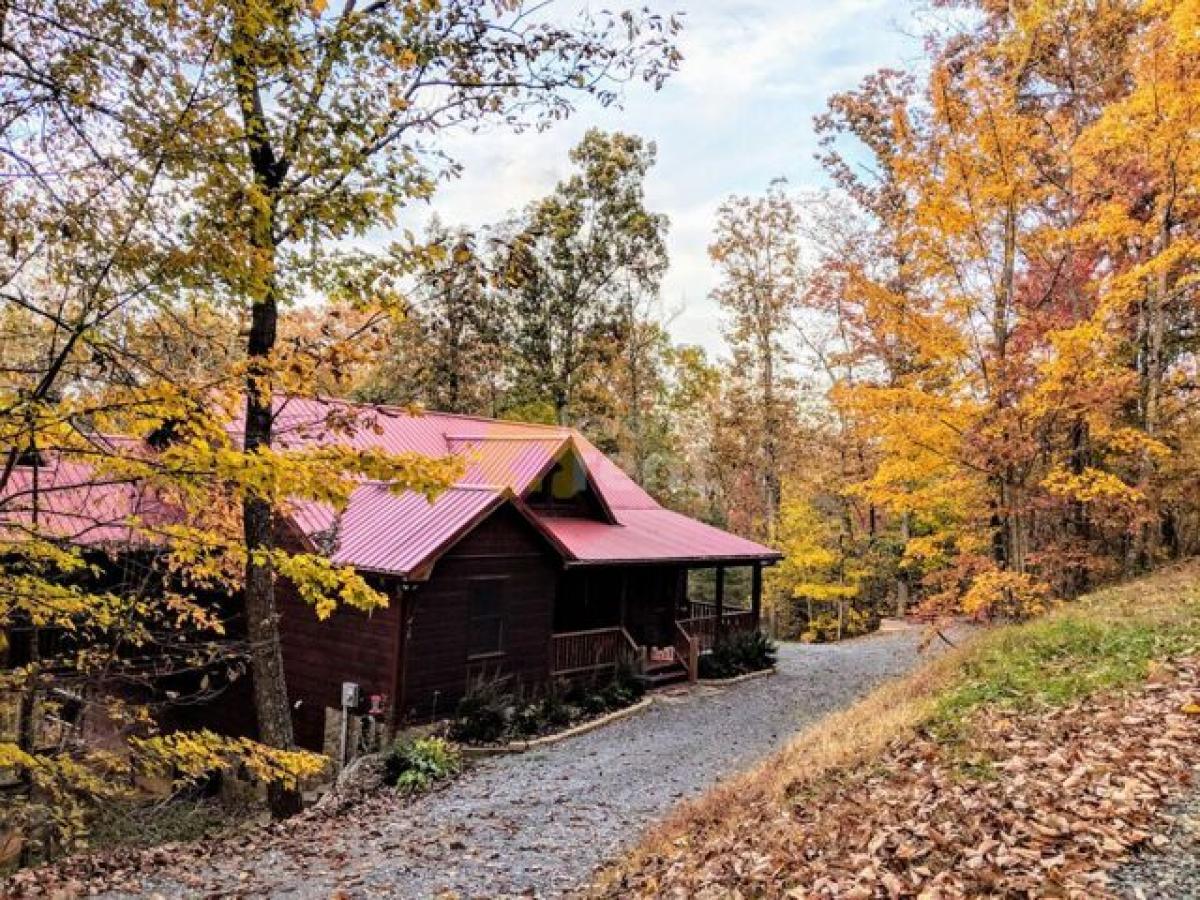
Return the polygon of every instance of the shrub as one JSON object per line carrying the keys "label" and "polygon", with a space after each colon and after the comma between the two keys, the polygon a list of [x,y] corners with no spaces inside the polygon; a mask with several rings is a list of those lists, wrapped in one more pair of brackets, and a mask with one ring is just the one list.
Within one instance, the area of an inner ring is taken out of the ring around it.
{"label": "shrub", "polygon": [[532,700],[517,707],[515,714],[510,724],[511,733],[520,737],[531,737],[537,735],[543,724],[543,716],[542,705],[539,700]]}
{"label": "shrub", "polygon": [[427,790],[434,782],[453,776],[461,770],[462,764],[461,754],[452,744],[440,737],[426,737],[413,740],[401,739],[395,742],[385,757],[385,783],[406,791],[415,792]]}
{"label": "shrub", "polygon": [[758,630],[743,630],[724,635],[711,651],[700,657],[700,676],[706,678],[729,678],[774,667],[778,647],[773,641]]}
{"label": "shrub", "polygon": [[477,679],[460,702],[448,733],[453,740],[465,743],[494,743],[509,739],[525,739],[561,730],[581,719],[596,716],[631,705],[643,696],[645,688],[634,660],[621,660],[609,676],[600,675],[568,682],[560,680],[548,683],[535,693],[525,695],[509,692],[505,678]]}
{"label": "shrub", "polygon": [[453,740],[466,743],[494,743],[503,737],[517,713],[517,702],[508,689],[508,678],[482,675],[471,682],[466,693],[457,705],[455,717],[450,728],[450,736]]}
{"label": "shrub", "polygon": [[552,681],[547,685],[539,706],[541,718],[545,725],[555,728],[562,728],[569,724],[578,714],[578,710],[568,702],[568,693],[569,685],[561,681]]}
{"label": "shrub", "polygon": [[645,685],[637,660],[630,655],[622,655],[618,659],[607,689],[618,701],[617,706],[628,705],[642,698],[645,692]]}
{"label": "shrub", "polygon": [[581,702],[581,707],[584,712],[591,716],[601,715],[609,710],[609,700],[604,691],[588,692],[583,698]]}

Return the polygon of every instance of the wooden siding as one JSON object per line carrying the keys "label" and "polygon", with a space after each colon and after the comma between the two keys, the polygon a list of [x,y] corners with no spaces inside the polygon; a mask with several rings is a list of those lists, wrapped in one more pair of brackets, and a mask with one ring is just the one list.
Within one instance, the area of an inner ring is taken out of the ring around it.
{"label": "wooden siding", "polygon": [[[408,636],[405,649],[402,713],[405,720],[422,721],[451,713],[475,673],[508,674],[518,685],[544,682],[549,671],[548,652],[560,563],[542,536],[517,512],[506,505],[478,526],[438,561],[428,582],[418,587],[410,597]],[[468,591],[472,579],[503,577],[504,619],[503,654],[485,659],[468,660]]]}
{"label": "wooden siding", "polygon": [[[338,706],[342,681],[359,682],[365,695],[386,694],[400,721],[419,722],[450,715],[474,676],[510,676],[512,686],[533,686],[548,678],[551,632],[624,623],[637,643],[667,646],[674,639],[674,622],[685,594],[683,569],[671,566],[617,566],[564,572],[555,552],[523,516],[505,505],[467,534],[437,562],[428,581],[401,592],[399,582],[379,582],[393,598],[390,606],[369,616],[348,609],[321,623],[286,582],[278,586],[286,678],[294,713],[296,740],[302,746],[320,750],[326,708]],[[474,579],[503,578],[504,629],[502,654],[478,659],[468,658],[470,584]]]}
{"label": "wooden siding", "polygon": [[[341,683],[348,681],[360,684],[364,700],[372,694],[384,694],[391,700],[394,695],[394,664],[399,617],[399,601],[395,596],[387,608],[368,614],[348,609],[338,611],[324,621],[319,621],[311,607],[298,598],[294,586],[282,578],[277,586],[277,601],[280,614],[280,628],[288,695],[293,708],[293,721],[296,741],[299,746],[318,751],[322,749],[326,708],[340,706]],[[387,588],[387,584],[378,582],[374,586]]]}

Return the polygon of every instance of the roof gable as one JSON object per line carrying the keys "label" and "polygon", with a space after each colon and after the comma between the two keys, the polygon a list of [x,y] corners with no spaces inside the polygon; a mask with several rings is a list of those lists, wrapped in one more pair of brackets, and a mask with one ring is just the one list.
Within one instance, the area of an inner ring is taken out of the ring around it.
{"label": "roof gable", "polygon": [[[775,560],[778,552],[663,508],[637,483],[580,434],[567,428],[382,406],[359,406],[342,401],[284,398],[276,409],[276,432],[282,445],[334,444],[437,456],[461,455],[467,468],[460,481],[433,501],[412,493],[397,494],[386,485],[363,484],[340,514],[316,504],[298,504],[293,519],[304,534],[324,538],[335,562],[408,577],[426,573],[438,555],[506,500],[515,503],[559,551],[567,565],[615,562]],[[562,470],[568,482],[583,477],[600,506],[601,517],[564,516],[523,502],[566,457],[578,462],[578,470]]]}

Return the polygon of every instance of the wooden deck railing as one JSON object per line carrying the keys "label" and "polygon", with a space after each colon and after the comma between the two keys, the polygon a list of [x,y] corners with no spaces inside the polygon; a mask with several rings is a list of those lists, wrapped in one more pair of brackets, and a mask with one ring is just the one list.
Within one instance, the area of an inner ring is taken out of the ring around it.
{"label": "wooden deck railing", "polygon": [[[712,618],[716,616],[716,604],[709,601],[689,601],[689,619]],[[728,616],[732,614],[746,613],[750,611],[748,607],[744,607],[740,605],[727,603],[724,607],[724,615]]]}
{"label": "wooden deck railing", "polygon": [[623,627],[612,627],[573,632],[552,634],[550,644],[550,666],[552,675],[564,676],[615,667],[621,657],[632,657],[639,665],[642,661],[643,651]]}
{"label": "wooden deck railing", "polygon": [[[681,620],[676,624],[696,642],[700,652],[712,649],[717,633],[717,618],[714,614]],[[754,616],[750,610],[725,611],[722,620],[724,633],[751,630],[755,627]]]}

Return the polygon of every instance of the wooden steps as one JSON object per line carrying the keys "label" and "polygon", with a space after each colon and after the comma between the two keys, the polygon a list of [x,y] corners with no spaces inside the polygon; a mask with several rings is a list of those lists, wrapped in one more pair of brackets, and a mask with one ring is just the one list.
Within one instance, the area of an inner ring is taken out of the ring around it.
{"label": "wooden steps", "polygon": [[670,662],[653,664],[647,668],[641,678],[648,688],[655,688],[688,680],[688,672],[686,666],[676,660]]}

